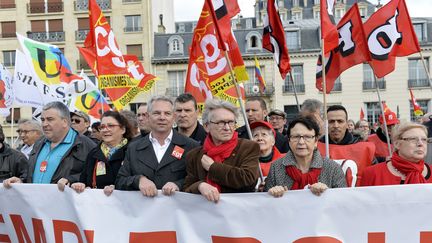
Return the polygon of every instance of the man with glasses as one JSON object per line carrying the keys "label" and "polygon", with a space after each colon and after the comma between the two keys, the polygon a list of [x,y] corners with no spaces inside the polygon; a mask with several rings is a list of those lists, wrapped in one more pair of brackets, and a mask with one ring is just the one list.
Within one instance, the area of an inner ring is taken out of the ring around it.
{"label": "man with glasses", "polygon": [[23,119],[18,122],[18,128],[17,133],[19,137],[23,143],[22,146],[20,146],[19,150],[25,155],[28,160],[29,156],[29,155],[33,148],[33,146],[37,140],[39,140],[42,136],[42,128],[39,122],[34,120]]}
{"label": "man with glasses", "polygon": [[140,104],[137,111],[137,118],[138,124],[142,137],[145,137],[150,131],[147,109],[147,102]]}
{"label": "man with glasses", "polygon": [[119,171],[116,182],[116,188],[122,190],[140,190],[144,196],[153,197],[159,194],[157,190],[161,189],[163,194],[170,195],[182,188],[186,172],[186,154],[193,148],[199,146],[197,142],[187,137],[180,134],[172,128],[175,120],[174,107],[173,101],[169,98],[165,96],[153,96],[148,103],[148,112],[149,124],[151,132],[147,135],[130,144],[127,151],[123,164]]}
{"label": "man with glasses", "polygon": [[75,112],[70,112],[71,120],[71,124],[72,128],[76,130],[79,134],[84,135],[88,137],[91,137],[91,133],[88,129],[90,126],[90,116],[85,113],[81,111],[73,111]]}
{"label": "man with glasses", "polygon": [[5,138],[2,126],[0,124],[0,183],[7,179],[13,177],[18,178],[23,181],[27,175],[28,163],[26,157],[20,152],[16,150],[11,148],[4,142]]}
{"label": "man with glasses", "polygon": [[[57,183],[60,190],[64,190],[64,187],[78,181],[81,173],[84,168],[87,154],[96,146],[88,137],[81,135],[71,127],[71,122],[70,113],[67,106],[60,102],[55,101],[47,104],[43,107],[41,116],[42,128],[45,137],[36,142],[32,151],[29,156],[29,161],[28,174],[25,181],[29,183],[48,184]],[[10,187],[12,183],[22,183],[24,178],[13,177],[3,182],[6,188]]]}
{"label": "man with glasses", "polygon": [[209,99],[206,103],[202,118],[204,127],[208,133],[203,146],[196,148],[189,153],[187,157],[187,174],[184,185],[184,191],[192,193],[201,194],[209,201],[214,202],[218,202],[220,198],[220,193],[226,193],[253,192],[259,175],[259,153],[260,149],[258,144],[250,140],[238,138],[238,134],[235,130],[236,120],[238,116],[238,112],[237,108],[228,102],[215,99]]}
{"label": "man with glasses", "polygon": [[286,127],[287,122],[286,117],[286,113],[278,109],[273,109],[268,115],[270,124],[273,126],[274,130],[275,130],[285,136],[287,135],[287,125]]}

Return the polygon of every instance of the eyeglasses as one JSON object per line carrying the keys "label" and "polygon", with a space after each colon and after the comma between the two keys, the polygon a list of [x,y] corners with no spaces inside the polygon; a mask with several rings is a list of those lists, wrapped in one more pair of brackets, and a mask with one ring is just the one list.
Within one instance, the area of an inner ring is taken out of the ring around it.
{"label": "eyeglasses", "polygon": [[81,120],[76,118],[72,118],[74,119],[71,119],[71,122],[76,124],[80,124],[81,122]]}
{"label": "eyeglasses", "polygon": [[220,129],[225,127],[227,125],[231,128],[235,127],[235,126],[237,122],[236,121],[232,121],[232,120],[230,121],[220,121],[216,122],[210,121],[210,123],[215,124],[219,129],[220,127]]}
{"label": "eyeglasses", "polygon": [[278,116],[272,116],[268,119],[271,120],[282,120],[286,118],[279,116]]}
{"label": "eyeglasses", "polygon": [[289,137],[290,141],[297,142],[298,142],[303,138],[304,141],[309,142],[313,141],[315,138],[315,136],[313,135],[294,135]]}
{"label": "eyeglasses", "polygon": [[118,124],[101,124],[100,126],[100,130],[105,130],[103,129],[111,130],[115,127],[118,127],[116,126],[120,127],[120,125]]}
{"label": "eyeglasses", "polygon": [[18,129],[16,132],[19,134],[27,134],[32,131],[37,131],[35,130],[24,130]]}
{"label": "eyeglasses", "polygon": [[432,138],[418,137],[408,137],[404,138],[400,138],[400,140],[407,141],[412,144],[417,144],[419,141],[424,144],[428,143],[432,143]]}

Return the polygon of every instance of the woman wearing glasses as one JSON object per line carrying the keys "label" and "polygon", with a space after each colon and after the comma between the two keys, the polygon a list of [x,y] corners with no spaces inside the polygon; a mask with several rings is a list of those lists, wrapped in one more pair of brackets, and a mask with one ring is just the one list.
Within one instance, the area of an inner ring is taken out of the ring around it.
{"label": "woman wearing glasses", "polygon": [[186,157],[187,163],[187,176],[186,176],[183,189],[187,192],[201,194],[208,200],[216,203],[220,197],[220,193],[231,192],[253,192],[256,184],[259,173],[258,169],[259,145],[252,141],[239,138],[235,129],[237,114],[237,108],[228,102],[215,99],[211,99],[206,102],[204,111],[202,117],[204,128],[208,134],[203,145],[190,151]]}
{"label": "woman wearing glasses", "polygon": [[102,142],[92,150],[90,152],[87,157],[86,164],[86,169],[81,173],[80,182],[72,184],[72,188],[79,193],[84,191],[85,187],[104,189],[105,194],[109,196],[113,191],[116,177],[124,158],[128,143],[132,136],[132,129],[126,118],[117,111],[108,111],[103,114],[101,121],[100,130],[102,137]]}
{"label": "woman wearing glasses", "polygon": [[323,158],[317,149],[317,145],[319,130],[318,124],[311,118],[299,117],[292,121],[289,125],[288,130],[288,134],[290,150],[284,157],[274,162],[271,167],[269,174],[266,179],[265,190],[275,197],[281,197],[287,190],[296,190],[309,188],[313,194],[318,195],[322,193],[328,188],[335,188],[346,187],[346,181],[341,167],[335,162],[327,158]]}
{"label": "woman wearing glasses", "polygon": [[432,183],[430,165],[425,163],[424,159],[427,152],[427,145],[429,141],[426,127],[420,124],[409,122],[408,122],[395,126],[392,133],[392,139],[394,147],[394,151],[390,160],[367,168],[364,172],[361,183],[362,186],[392,185],[405,184]]}

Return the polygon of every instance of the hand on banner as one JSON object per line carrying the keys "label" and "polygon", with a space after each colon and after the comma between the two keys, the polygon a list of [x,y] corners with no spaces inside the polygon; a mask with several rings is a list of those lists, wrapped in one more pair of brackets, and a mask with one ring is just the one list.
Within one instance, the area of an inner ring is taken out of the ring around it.
{"label": "hand on banner", "polygon": [[69,183],[68,179],[64,178],[61,178],[57,183],[58,188],[60,191],[64,191],[65,186],[69,185]]}
{"label": "hand on banner", "polygon": [[289,190],[288,189],[287,186],[275,186],[271,188],[270,188],[268,192],[274,197],[282,197],[285,192]]}
{"label": "hand on banner", "polygon": [[109,186],[105,186],[103,190],[105,195],[108,196],[110,196],[113,192],[115,188],[115,186],[113,185],[107,185]]}
{"label": "hand on banner", "polygon": [[85,186],[86,187],[84,183],[83,183],[77,182],[79,183],[73,183],[71,186],[71,188],[77,192],[77,193],[81,193],[85,190]]}
{"label": "hand on banner", "polygon": [[319,182],[308,186],[311,191],[314,195],[319,196],[327,189],[328,189],[328,186],[326,184]]}
{"label": "hand on banner", "polygon": [[208,156],[209,155],[204,154],[201,160],[202,165],[205,170],[208,171],[209,171],[210,166],[214,163],[214,160]]}
{"label": "hand on banner", "polygon": [[147,177],[143,176],[141,176],[139,182],[139,190],[141,191],[143,195],[149,197],[153,197],[157,195],[158,193],[156,186],[151,180],[147,179]]}
{"label": "hand on banner", "polygon": [[168,196],[174,194],[175,191],[179,191],[179,189],[177,185],[175,183],[171,182],[167,182],[162,188],[162,190],[163,194]]}
{"label": "hand on banner", "polygon": [[3,186],[6,188],[11,188],[12,184],[17,183],[23,183],[21,179],[17,177],[12,177],[3,181]]}
{"label": "hand on banner", "polygon": [[218,202],[220,198],[220,194],[216,187],[214,187],[209,184],[205,182],[203,182],[199,184],[198,189],[203,196],[209,201],[217,203]]}

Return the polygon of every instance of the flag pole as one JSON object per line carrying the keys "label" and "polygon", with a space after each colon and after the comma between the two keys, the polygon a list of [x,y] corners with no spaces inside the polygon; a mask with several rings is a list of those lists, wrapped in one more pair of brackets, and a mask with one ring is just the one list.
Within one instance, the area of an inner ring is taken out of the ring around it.
{"label": "flag pole", "polygon": [[329,138],[327,110],[326,90],[326,79],[325,70],[326,66],[325,57],[325,48],[324,50],[325,42],[323,38],[322,40],[322,81],[323,97],[324,113],[323,111],[324,119],[324,124],[325,148],[325,154],[326,158],[329,158]]}
{"label": "flag pole", "polygon": [[421,50],[419,51],[420,55],[423,65],[425,71],[427,75],[429,85],[432,90],[432,80],[426,64],[426,62],[424,58]]}
{"label": "flag pole", "polygon": [[11,110],[11,125],[10,129],[11,133],[11,144],[12,142],[11,147],[14,148],[15,148],[15,144],[13,144],[14,142],[13,138],[14,138],[13,132],[14,124],[14,105],[12,105]]}
{"label": "flag pole", "polygon": [[298,110],[299,113],[300,111],[300,107],[297,94],[296,89],[295,83],[293,77],[291,69],[289,72],[290,79],[293,85],[293,90],[295,97]]}
{"label": "flag pole", "polygon": [[390,158],[392,154],[390,140],[387,126],[387,122],[385,118],[385,115],[383,106],[380,93],[380,89],[379,88],[377,79],[375,73],[374,75],[374,80],[376,87],[377,94],[379,101],[381,112],[381,114],[383,118],[384,123],[384,127],[387,143],[389,154]]}

